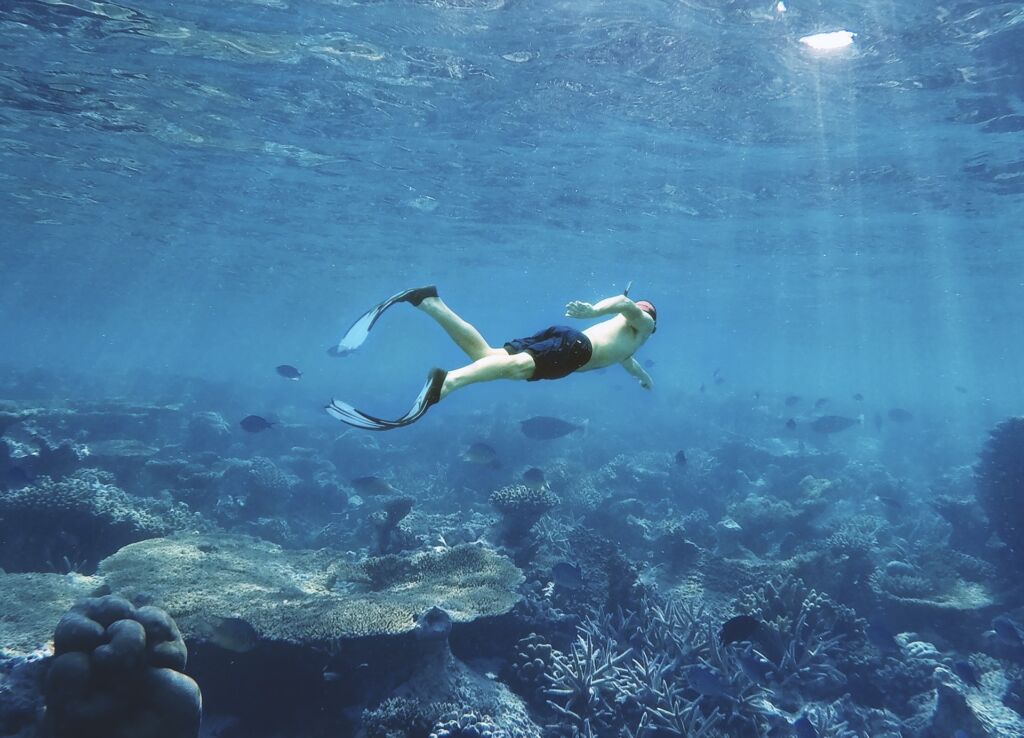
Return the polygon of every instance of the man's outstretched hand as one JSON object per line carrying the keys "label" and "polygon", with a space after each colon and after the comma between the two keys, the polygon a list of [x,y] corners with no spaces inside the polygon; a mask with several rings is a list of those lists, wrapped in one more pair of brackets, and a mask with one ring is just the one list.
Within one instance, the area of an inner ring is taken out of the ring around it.
{"label": "man's outstretched hand", "polygon": [[567,303],[565,315],[572,318],[588,318],[595,317],[596,312],[592,304],[582,301],[577,300]]}

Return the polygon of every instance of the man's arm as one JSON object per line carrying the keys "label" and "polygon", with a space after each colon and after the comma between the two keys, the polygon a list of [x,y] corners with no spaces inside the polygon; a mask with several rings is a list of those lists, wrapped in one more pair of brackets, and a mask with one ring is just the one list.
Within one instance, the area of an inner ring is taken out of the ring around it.
{"label": "man's arm", "polygon": [[618,295],[602,300],[595,304],[579,301],[572,301],[566,305],[566,316],[580,319],[593,318],[611,314],[620,313],[629,321],[642,321],[645,314],[632,300],[623,295]]}
{"label": "man's arm", "polygon": [[627,372],[639,380],[641,387],[650,390],[653,386],[653,382],[651,378],[635,358],[630,358],[622,362],[621,365]]}

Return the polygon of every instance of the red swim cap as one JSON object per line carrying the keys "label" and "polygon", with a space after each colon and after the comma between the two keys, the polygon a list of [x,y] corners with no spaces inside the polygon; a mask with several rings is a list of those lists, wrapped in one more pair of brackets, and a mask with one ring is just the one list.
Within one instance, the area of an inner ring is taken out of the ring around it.
{"label": "red swim cap", "polygon": [[650,302],[646,300],[637,300],[635,303],[638,308],[647,313],[657,322],[657,314],[655,306]]}

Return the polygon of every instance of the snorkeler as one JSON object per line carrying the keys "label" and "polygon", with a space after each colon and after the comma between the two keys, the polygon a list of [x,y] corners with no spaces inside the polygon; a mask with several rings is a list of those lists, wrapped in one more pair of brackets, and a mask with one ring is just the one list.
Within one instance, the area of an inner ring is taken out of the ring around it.
{"label": "snorkeler", "polygon": [[646,389],[652,389],[652,378],[632,356],[655,331],[657,315],[654,305],[644,300],[633,302],[626,293],[591,304],[580,300],[567,303],[565,316],[583,319],[613,316],[582,331],[566,326],[553,326],[531,336],[506,342],[501,349],[489,346],[477,329],[453,312],[440,298],[434,285],[398,293],[365,313],[351,326],[339,344],[328,351],[333,356],[343,356],[360,347],[383,312],[396,303],[408,302],[433,318],[472,361],[467,365],[450,371],[434,368],[409,412],[395,420],[385,420],[366,414],[345,403],[334,400],[325,408],[332,416],[353,426],[370,430],[386,430],[411,424],[423,416],[428,409],[454,391],[471,384],[502,379],[526,380],[559,379],[573,373],[594,370],[618,363]]}

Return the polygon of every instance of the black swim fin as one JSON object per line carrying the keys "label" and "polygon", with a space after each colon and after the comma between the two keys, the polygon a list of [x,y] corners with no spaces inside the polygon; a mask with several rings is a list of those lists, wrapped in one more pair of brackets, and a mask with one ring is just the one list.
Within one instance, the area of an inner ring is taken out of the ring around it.
{"label": "black swim fin", "polygon": [[361,346],[367,338],[370,331],[376,322],[387,309],[398,302],[408,302],[417,307],[427,297],[436,297],[438,293],[434,285],[411,289],[394,295],[372,308],[362,315],[352,324],[338,344],[328,349],[328,354],[338,357],[347,355]]}
{"label": "black swim fin", "polygon": [[410,410],[403,416],[395,420],[381,419],[363,412],[346,403],[333,400],[325,409],[331,416],[351,426],[368,430],[383,431],[407,426],[415,422],[424,415],[429,408],[440,400],[440,395],[447,373],[443,369],[435,368],[430,371],[426,382]]}

